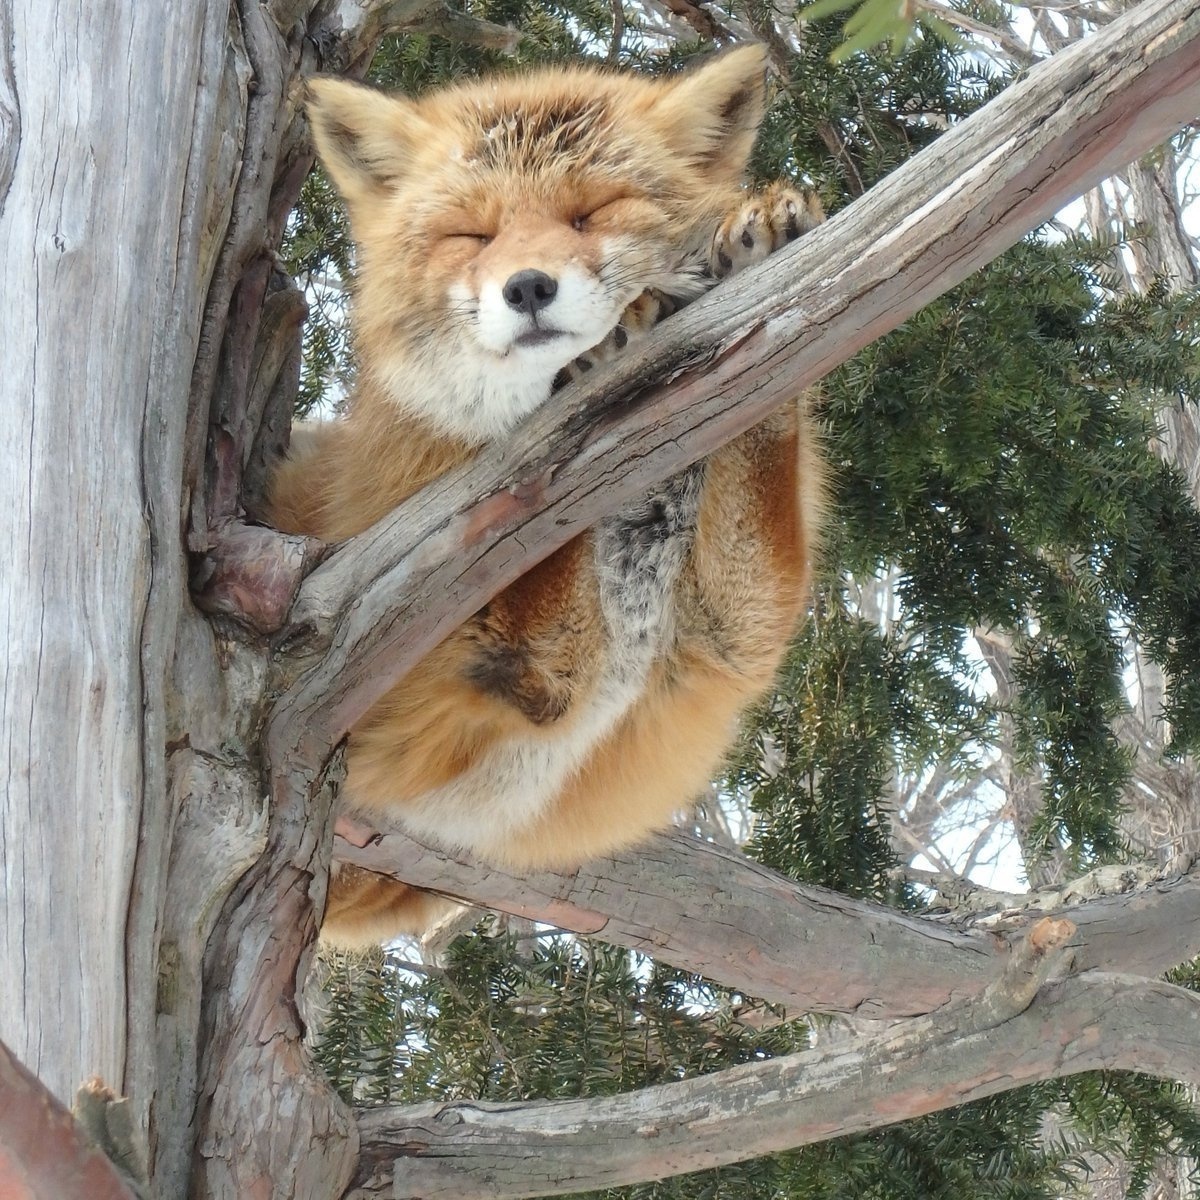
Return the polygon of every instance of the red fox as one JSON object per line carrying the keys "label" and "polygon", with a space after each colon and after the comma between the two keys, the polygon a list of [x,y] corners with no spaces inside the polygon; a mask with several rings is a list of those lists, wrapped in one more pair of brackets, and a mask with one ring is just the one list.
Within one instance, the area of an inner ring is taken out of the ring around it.
{"label": "red fox", "polygon": [[[816,198],[778,185],[749,196],[741,183],[764,107],[765,63],[760,47],[729,51],[682,75],[654,79],[574,66],[461,84],[413,101],[333,78],[313,80],[308,108],[319,157],[347,204],[358,257],[353,319],[360,373],[346,419],[300,429],[271,486],[269,518],[280,528],[336,542],[360,532],[418,489],[504,435],[548,398],[558,378],[588,369],[718,278],[759,259],[822,219]],[[350,735],[343,803],[347,813],[387,812],[419,834],[512,866],[569,868],[668,825],[707,785],[735,735],[739,714],[767,689],[802,610],[820,513],[822,470],[802,402],[795,403],[552,554],[484,607],[378,703]],[[344,867],[333,878],[322,936],[340,945],[364,944],[423,929],[444,902],[383,877]]]}

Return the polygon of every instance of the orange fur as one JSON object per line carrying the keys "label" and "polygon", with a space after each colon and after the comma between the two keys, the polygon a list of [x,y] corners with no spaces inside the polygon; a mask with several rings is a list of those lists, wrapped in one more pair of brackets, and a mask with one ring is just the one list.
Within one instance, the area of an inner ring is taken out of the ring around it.
{"label": "orange fur", "polygon": [[[648,297],[695,294],[697,258],[724,274],[754,235],[775,245],[817,220],[815,203],[779,190],[749,204],[737,188],[762,112],[762,55],[743,48],[683,76],[658,81],[575,67],[467,84],[408,101],[337,81],[316,81],[310,108],[319,154],[348,204],[359,254],[354,320],[361,374],[346,420],[302,429],[273,479],[269,515],[278,527],[336,541],[360,532],[410,494],[499,437],[546,398],[560,369],[593,358],[645,327]],[[351,810],[384,811],[511,866],[568,866],[626,845],[671,821],[710,780],[735,732],[738,715],[767,688],[801,611],[821,501],[821,469],[802,404],[796,403],[731,443],[700,468],[550,555],[439,646],[371,711],[350,736],[344,801]],[[442,902],[360,870],[335,875],[323,934],[343,944],[421,929]]]}

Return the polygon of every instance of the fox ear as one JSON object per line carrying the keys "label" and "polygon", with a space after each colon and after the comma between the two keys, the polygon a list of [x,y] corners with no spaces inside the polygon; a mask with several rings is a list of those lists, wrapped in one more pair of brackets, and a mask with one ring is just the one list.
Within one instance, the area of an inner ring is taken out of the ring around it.
{"label": "fox ear", "polygon": [[308,80],[307,112],[319,158],[340,193],[352,208],[358,201],[369,199],[389,190],[408,171],[423,123],[409,102],[366,86],[340,79],[319,77]]}
{"label": "fox ear", "polygon": [[722,182],[741,181],[765,110],[765,83],[766,55],[764,47],[752,45],[722,53],[699,68],[665,82],[663,93],[654,108],[654,116],[669,145]]}

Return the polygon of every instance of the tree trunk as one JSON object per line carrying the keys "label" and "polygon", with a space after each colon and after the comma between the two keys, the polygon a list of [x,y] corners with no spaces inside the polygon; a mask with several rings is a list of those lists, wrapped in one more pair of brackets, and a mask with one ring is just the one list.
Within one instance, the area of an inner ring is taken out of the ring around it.
{"label": "tree trunk", "polygon": [[7,779],[0,836],[6,872],[6,919],[0,927],[0,1034],[39,1077],[67,1100],[84,1074],[96,1072],[138,1097],[144,1121],[155,1078],[154,1056],[156,947],[173,822],[166,750],[190,723],[191,689],[180,692],[171,674],[176,662],[221,681],[210,633],[189,607],[180,538],[187,401],[214,245],[204,240],[232,191],[238,134],[223,135],[217,114],[228,120],[235,66],[224,67],[228,14],[222,3],[167,7],[29,3],[3,10],[11,32],[0,40],[12,86],[0,233],[6,299],[0,319],[6,361],[2,491],[5,612],[10,657],[3,694]]}
{"label": "tree trunk", "polygon": [[[0,1038],[63,1101],[93,1073],[130,1097],[158,1197],[183,1197],[193,1186],[205,948],[229,891],[262,853],[268,828],[259,741],[268,677],[267,645],[209,621],[189,601],[189,566],[238,511],[238,491],[267,402],[287,404],[287,355],[272,360],[268,335],[294,339],[302,304],[274,269],[272,253],[308,163],[296,114],[300,72],[350,68],[366,53],[368,6],[205,2],[118,6],[9,0],[0,9],[0,259],[4,264],[5,419],[0,437],[1,597],[11,653],[0,698],[6,748],[0,831],[5,892],[0,941]],[[299,1144],[274,1178],[222,1194],[334,1195],[351,1162],[352,1136],[343,1159],[324,1161],[322,1186],[296,1190],[288,1180],[298,1160],[323,1161]],[[348,1135],[349,1117],[318,1081],[312,1106]]]}

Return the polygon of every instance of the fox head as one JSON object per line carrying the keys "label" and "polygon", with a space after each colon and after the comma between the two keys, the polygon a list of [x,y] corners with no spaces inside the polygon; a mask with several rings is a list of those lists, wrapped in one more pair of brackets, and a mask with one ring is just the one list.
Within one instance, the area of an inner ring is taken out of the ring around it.
{"label": "fox head", "polygon": [[666,78],[644,78],[575,66],[459,84],[413,100],[333,78],[310,81],[309,115],[320,160],[346,202],[357,249],[356,336],[364,382],[371,392],[432,423],[441,432],[476,445],[500,435],[546,399],[558,371],[611,332],[627,304],[649,287],[684,295],[695,286],[695,261],[740,184],[764,108],[764,54],[755,46],[714,57],[698,70]]}

